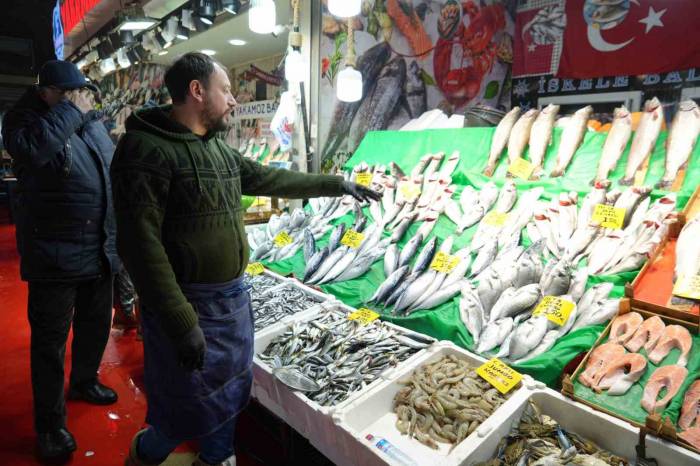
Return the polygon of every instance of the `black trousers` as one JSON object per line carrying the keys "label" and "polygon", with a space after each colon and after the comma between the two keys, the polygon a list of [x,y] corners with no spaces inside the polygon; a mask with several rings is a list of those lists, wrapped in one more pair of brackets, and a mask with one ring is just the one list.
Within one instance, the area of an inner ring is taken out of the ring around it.
{"label": "black trousers", "polygon": [[31,328],[31,368],[34,408],[35,428],[38,433],[51,431],[65,426],[64,375],[64,363],[67,338],[72,323],[73,329],[71,387],[96,380],[97,372],[110,333],[112,306],[112,275],[108,275],[88,281],[59,283],[43,282],[29,282],[28,315]]}

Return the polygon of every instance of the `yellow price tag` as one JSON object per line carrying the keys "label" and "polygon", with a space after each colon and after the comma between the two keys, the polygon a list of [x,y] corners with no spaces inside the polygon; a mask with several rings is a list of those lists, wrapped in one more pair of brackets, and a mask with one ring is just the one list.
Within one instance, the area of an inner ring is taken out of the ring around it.
{"label": "yellow price tag", "polygon": [[529,179],[533,172],[535,167],[531,162],[522,158],[517,158],[510,164],[508,168],[508,172],[514,176],[525,180]]}
{"label": "yellow price tag", "polygon": [[260,262],[254,262],[256,263],[251,263],[247,265],[245,272],[249,275],[253,276],[262,274],[265,270],[263,266]]}
{"label": "yellow price tag", "polygon": [[460,262],[460,258],[457,256],[452,256],[440,251],[436,255],[431,263],[430,268],[439,272],[447,274],[451,272]]}
{"label": "yellow price tag", "polygon": [[531,315],[536,316],[545,314],[548,320],[562,327],[567,321],[571,313],[575,307],[574,303],[558,297],[550,296],[544,296]]}
{"label": "yellow price tag", "polygon": [[491,211],[483,218],[483,222],[487,225],[497,227],[502,227],[506,222],[508,217],[507,213],[495,211]]}
{"label": "yellow price tag", "polygon": [[358,249],[364,239],[364,234],[353,230],[347,230],[341,240],[341,244],[347,246],[352,249]]}
{"label": "yellow price tag", "polygon": [[405,200],[410,201],[416,199],[420,196],[421,192],[420,185],[417,184],[410,181],[401,181],[398,186],[398,190]]}
{"label": "yellow price tag", "polygon": [[678,296],[696,300],[700,300],[700,275],[688,275],[680,274],[678,277],[674,286],[672,294]]}
{"label": "yellow price tag", "polygon": [[370,172],[361,172],[363,173],[358,173],[355,180],[355,183],[367,187],[371,184],[373,178],[373,174]]}
{"label": "yellow price tag", "polygon": [[282,231],[276,235],[273,241],[276,247],[280,248],[288,245],[292,243],[293,239],[286,231]]}
{"label": "yellow price tag", "polygon": [[365,308],[361,308],[356,311],[348,315],[348,320],[354,320],[358,321],[362,325],[366,325],[379,318],[381,315],[369,309]]}
{"label": "yellow price tag", "polygon": [[613,229],[622,229],[625,217],[626,209],[622,208],[616,208],[613,206],[602,204],[596,204],[592,217],[592,221],[599,224],[601,227]]}
{"label": "yellow price tag", "polygon": [[493,358],[476,369],[476,373],[494,387],[502,394],[506,394],[507,393],[519,384],[522,379],[522,375],[505,364],[497,358]]}

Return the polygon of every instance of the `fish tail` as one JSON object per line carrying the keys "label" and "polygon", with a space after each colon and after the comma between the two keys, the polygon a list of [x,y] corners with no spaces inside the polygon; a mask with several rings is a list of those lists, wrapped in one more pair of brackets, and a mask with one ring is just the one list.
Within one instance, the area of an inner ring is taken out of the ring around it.
{"label": "fish tail", "polygon": [[550,177],[561,177],[564,173],[564,171],[563,170],[559,168],[556,168],[551,172]]}
{"label": "fish tail", "polygon": [[666,190],[671,187],[673,180],[667,180],[663,179],[656,184],[656,188],[662,190]]}
{"label": "fish tail", "polygon": [[620,180],[619,179],[619,184],[625,186],[629,186],[633,184],[634,178],[635,177],[632,177],[628,178],[624,178]]}
{"label": "fish tail", "polygon": [[490,177],[492,176],[495,168],[495,166],[490,164],[484,169],[483,173],[485,176]]}

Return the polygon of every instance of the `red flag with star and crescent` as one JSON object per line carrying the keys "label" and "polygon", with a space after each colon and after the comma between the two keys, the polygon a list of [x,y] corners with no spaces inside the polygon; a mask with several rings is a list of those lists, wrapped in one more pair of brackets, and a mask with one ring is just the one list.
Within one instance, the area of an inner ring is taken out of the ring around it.
{"label": "red flag with star and crescent", "polygon": [[700,22],[700,0],[566,0],[566,23],[562,50],[557,76],[561,77],[582,79],[603,76],[648,74],[682,70],[700,66],[700,41],[697,34],[697,29]]}

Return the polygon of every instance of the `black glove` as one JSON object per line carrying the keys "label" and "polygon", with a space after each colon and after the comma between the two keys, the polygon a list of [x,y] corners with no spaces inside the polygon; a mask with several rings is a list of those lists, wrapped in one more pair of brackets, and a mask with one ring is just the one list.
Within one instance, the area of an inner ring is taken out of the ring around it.
{"label": "black glove", "polygon": [[350,195],[360,202],[368,202],[371,200],[380,201],[382,197],[379,193],[364,186],[351,182],[343,181],[342,186],[342,190],[344,194]]}
{"label": "black glove", "polygon": [[206,350],[206,343],[203,332],[199,326],[195,325],[191,330],[175,342],[176,349],[178,354],[178,359],[179,365],[188,371],[192,371],[196,369],[201,370],[204,364],[204,357]]}

